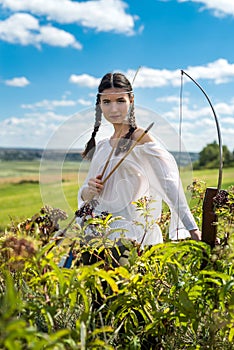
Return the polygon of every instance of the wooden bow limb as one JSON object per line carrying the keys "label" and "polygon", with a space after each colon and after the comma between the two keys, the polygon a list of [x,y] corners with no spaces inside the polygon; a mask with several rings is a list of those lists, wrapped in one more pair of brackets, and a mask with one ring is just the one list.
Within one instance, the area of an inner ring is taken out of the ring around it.
{"label": "wooden bow limb", "polygon": [[204,199],[203,203],[202,222],[202,241],[208,244],[213,248],[216,242],[217,228],[217,216],[215,212],[214,203],[214,197],[217,195],[221,188],[222,180],[223,156],[222,141],[221,136],[221,132],[217,115],[211,102],[208,96],[204,90],[189,74],[182,70],[181,71],[181,77],[184,74],[193,81],[202,92],[205,96],[212,110],[216,125],[217,132],[219,144],[219,172],[217,188],[209,187],[206,190]]}
{"label": "wooden bow limb", "polygon": [[215,188],[210,187],[206,188],[205,196],[203,201],[202,220],[202,241],[208,244],[213,248],[215,246],[217,233],[217,216],[214,209],[214,204],[213,202],[214,198],[218,193],[218,188]]}

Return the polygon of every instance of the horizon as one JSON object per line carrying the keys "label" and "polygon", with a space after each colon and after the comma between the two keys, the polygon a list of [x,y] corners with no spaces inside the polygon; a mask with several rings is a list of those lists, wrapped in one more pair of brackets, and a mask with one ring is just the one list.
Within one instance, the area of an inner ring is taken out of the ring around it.
{"label": "horizon", "polygon": [[[23,150],[40,151],[45,151],[45,149],[44,148],[30,147],[14,147],[12,146],[8,147],[4,147],[0,146],[0,150]],[[61,148],[47,148],[46,151],[53,151],[57,152],[61,151],[65,151],[65,149]],[[83,149],[75,148],[67,150],[66,151],[67,153],[72,152],[83,152]],[[194,154],[199,154],[200,152],[181,151],[182,155],[184,153]],[[172,153],[180,153],[180,151],[167,150]]]}

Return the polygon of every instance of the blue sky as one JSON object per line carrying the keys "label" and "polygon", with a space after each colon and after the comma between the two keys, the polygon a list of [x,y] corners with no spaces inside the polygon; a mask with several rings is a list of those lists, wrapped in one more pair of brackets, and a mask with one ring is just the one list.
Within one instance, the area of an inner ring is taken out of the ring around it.
{"label": "blue sky", "polygon": [[[137,68],[141,67],[134,82],[135,102],[140,108],[136,116],[139,125],[146,127],[150,121],[156,122],[153,131],[154,137],[162,137],[162,124],[175,132],[179,131],[181,68],[190,74],[204,89],[211,100],[219,119],[223,142],[232,152],[234,144],[234,0],[228,0],[146,0],[94,0],[90,1],[52,0],[0,0],[0,94],[1,98],[0,113],[0,147],[35,147],[44,148],[49,146],[83,147],[89,136],[93,121],[93,108],[97,86],[101,77],[108,71],[122,71],[132,80]],[[187,150],[198,152],[207,144],[217,139],[214,117],[204,96],[190,80],[184,77],[182,119],[182,140]],[[173,147],[168,139],[168,147]],[[61,137],[66,139],[63,144]]]}

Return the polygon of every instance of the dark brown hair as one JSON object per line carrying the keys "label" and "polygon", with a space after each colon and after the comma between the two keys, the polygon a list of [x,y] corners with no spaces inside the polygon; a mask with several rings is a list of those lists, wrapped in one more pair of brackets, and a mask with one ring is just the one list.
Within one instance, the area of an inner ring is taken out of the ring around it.
{"label": "dark brown hair", "polygon": [[[82,154],[82,158],[92,159],[95,149],[96,144],[95,139],[97,133],[101,124],[101,120],[102,112],[100,106],[100,95],[104,90],[112,88],[122,88],[124,91],[129,92],[129,97],[133,97],[132,87],[131,84],[124,74],[120,73],[107,73],[102,79],[99,85],[98,90],[97,99],[96,97],[95,119],[94,128],[90,139],[86,145],[84,152]],[[127,134],[125,134],[119,141],[115,153],[117,156],[120,152],[124,152],[128,150],[131,144],[132,133],[136,130],[137,126],[136,127],[134,108],[134,104],[133,102],[128,116],[129,130]]]}

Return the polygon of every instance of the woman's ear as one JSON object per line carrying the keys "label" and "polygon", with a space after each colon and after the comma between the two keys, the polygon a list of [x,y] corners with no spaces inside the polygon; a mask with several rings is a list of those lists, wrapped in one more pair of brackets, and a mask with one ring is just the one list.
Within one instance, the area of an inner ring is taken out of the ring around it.
{"label": "woman's ear", "polygon": [[133,104],[134,102],[134,94],[131,94],[129,98],[130,99],[130,103]]}

